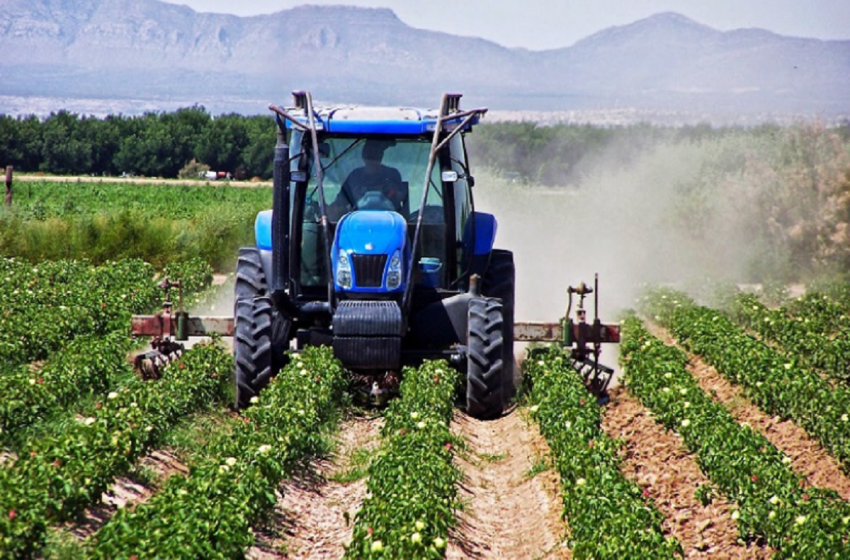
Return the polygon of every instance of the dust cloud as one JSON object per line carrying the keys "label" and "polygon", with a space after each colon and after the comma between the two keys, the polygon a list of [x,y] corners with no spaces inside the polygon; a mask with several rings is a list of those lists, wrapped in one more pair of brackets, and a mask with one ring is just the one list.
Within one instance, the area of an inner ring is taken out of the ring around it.
{"label": "dust cloud", "polygon": [[581,163],[580,183],[569,187],[552,188],[512,183],[493,173],[479,171],[474,194],[476,210],[495,214],[498,221],[496,247],[514,250],[517,272],[516,321],[554,321],[564,315],[567,303],[567,287],[583,281],[592,285],[595,272],[599,274],[599,315],[604,322],[614,322],[619,311],[632,306],[642,283],[683,283],[706,277],[733,281],[744,278],[750,260],[746,224],[751,218],[735,200],[699,200],[697,213],[681,205],[694,203],[694,196],[681,196],[702,170],[707,157],[717,157],[701,143],[657,143],[627,163],[616,162],[602,154]]}

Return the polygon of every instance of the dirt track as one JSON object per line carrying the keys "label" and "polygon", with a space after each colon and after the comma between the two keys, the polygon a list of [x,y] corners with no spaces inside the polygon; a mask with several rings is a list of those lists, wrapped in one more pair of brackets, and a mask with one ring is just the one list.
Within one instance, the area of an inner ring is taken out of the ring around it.
{"label": "dirt track", "polygon": [[548,454],[548,447],[534,425],[529,423],[518,410],[494,421],[479,421],[458,412],[452,424],[452,431],[466,441],[469,450],[456,459],[464,474],[459,497],[465,507],[459,513],[459,524],[452,533],[447,550],[447,558],[452,560],[465,558],[486,559],[561,559],[570,557],[565,541],[566,527],[560,518],[562,507],[559,495],[559,478],[551,467],[534,475],[531,469]]}
{"label": "dirt track", "polygon": [[268,528],[258,532],[257,543],[245,557],[256,560],[289,559],[340,559],[344,553],[344,546],[350,542],[354,518],[366,493],[366,476],[350,481],[341,479],[352,466],[353,453],[360,449],[376,449],[379,442],[383,418],[357,416],[344,420],[336,437],[337,447],[330,457],[313,461],[307,468],[300,471],[282,485],[277,504]]}

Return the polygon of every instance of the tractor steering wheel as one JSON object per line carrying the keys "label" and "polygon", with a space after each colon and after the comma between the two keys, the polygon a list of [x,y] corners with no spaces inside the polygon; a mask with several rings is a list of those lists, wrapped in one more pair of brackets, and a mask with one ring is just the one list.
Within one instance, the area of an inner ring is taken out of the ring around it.
{"label": "tractor steering wheel", "polygon": [[369,190],[356,202],[355,207],[356,210],[384,210],[397,211],[396,207],[393,203],[383,192],[376,190]]}

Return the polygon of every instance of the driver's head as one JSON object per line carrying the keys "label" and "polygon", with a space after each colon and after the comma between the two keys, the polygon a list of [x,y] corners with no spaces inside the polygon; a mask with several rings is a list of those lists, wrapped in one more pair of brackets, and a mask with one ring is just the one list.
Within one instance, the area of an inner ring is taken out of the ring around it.
{"label": "driver's head", "polygon": [[367,140],[364,145],[362,152],[362,158],[366,167],[369,168],[377,168],[381,164],[385,148],[382,144],[377,141],[371,140]]}

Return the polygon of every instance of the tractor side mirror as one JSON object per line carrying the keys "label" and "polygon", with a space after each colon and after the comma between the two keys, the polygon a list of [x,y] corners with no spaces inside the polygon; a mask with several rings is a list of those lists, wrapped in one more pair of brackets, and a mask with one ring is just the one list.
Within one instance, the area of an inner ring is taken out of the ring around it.
{"label": "tractor side mirror", "polygon": [[475,180],[474,176],[470,175],[468,175],[467,178],[468,186],[471,188],[475,186]]}
{"label": "tractor side mirror", "polygon": [[459,178],[459,174],[455,171],[443,171],[441,175],[441,181],[447,183],[451,183],[456,182]]}

